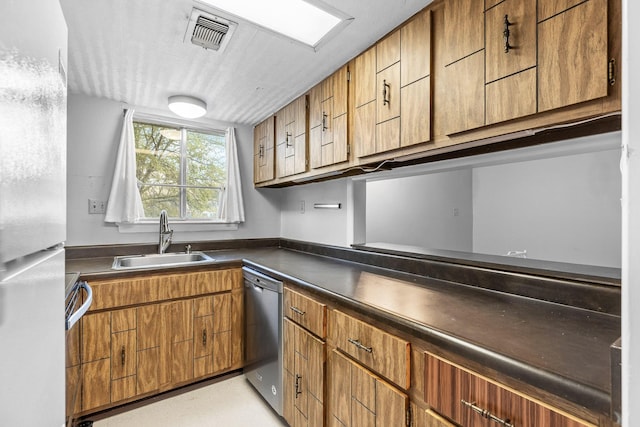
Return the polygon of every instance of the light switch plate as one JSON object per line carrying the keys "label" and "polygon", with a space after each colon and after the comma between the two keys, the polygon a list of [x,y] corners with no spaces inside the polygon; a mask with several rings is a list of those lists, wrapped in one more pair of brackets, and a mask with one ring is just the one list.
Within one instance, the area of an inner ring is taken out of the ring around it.
{"label": "light switch plate", "polygon": [[89,199],[88,202],[88,206],[89,204],[88,210],[89,214],[104,214],[106,209],[106,202],[104,201],[97,200],[93,199]]}

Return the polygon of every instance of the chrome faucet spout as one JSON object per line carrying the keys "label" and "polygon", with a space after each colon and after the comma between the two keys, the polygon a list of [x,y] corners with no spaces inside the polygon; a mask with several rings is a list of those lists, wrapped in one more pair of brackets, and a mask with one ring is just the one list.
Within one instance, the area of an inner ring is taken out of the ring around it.
{"label": "chrome faucet spout", "polygon": [[165,209],[160,212],[159,227],[159,238],[158,253],[163,254],[171,243],[173,232],[169,227],[168,219],[168,215]]}

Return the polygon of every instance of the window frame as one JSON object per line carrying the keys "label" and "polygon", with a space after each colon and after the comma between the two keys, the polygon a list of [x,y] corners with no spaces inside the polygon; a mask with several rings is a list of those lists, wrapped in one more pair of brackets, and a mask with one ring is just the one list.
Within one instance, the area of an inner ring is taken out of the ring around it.
{"label": "window frame", "polygon": [[[133,113],[133,123],[141,123],[178,129],[181,133],[180,154],[180,182],[176,184],[157,184],[161,186],[180,187],[180,211],[182,216],[186,211],[186,189],[199,187],[186,184],[186,174],[187,162],[186,151],[187,147],[186,140],[186,132],[190,131],[226,137],[226,130],[196,122],[169,118],[143,113]],[[238,230],[238,224],[217,218],[189,218],[183,217],[170,217],[170,225],[176,232],[185,231]],[[151,217],[146,217],[139,220],[134,224],[118,224],[120,233],[157,232],[158,219]],[[205,188],[218,189],[223,193],[226,183],[220,187],[213,186]],[[229,159],[226,157],[226,168],[229,168]]]}

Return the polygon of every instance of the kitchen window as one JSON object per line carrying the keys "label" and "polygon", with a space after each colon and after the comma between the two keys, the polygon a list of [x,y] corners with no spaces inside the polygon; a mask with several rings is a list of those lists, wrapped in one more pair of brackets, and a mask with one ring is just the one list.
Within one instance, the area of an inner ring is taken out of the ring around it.
{"label": "kitchen window", "polygon": [[133,124],[135,137],[136,155],[136,175],[146,219],[157,219],[164,208],[173,220],[195,220],[210,221],[217,220],[227,171],[225,132],[220,130],[205,130],[186,127],[165,125],[134,120]]}

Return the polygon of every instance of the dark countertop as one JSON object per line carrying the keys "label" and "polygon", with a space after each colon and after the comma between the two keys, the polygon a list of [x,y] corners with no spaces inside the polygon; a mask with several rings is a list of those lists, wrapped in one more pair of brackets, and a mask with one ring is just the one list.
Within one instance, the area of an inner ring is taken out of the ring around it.
{"label": "dark countertop", "polygon": [[[215,265],[249,265],[283,280],[291,282],[369,315],[392,326],[502,373],[597,412],[608,413],[610,405],[610,346],[620,335],[620,318],[616,316],[455,283],[287,249],[264,248],[206,251],[216,260]],[[67,271],[80,271],[82,278],[110,277],[121,274],[110,269],[112,258],[71,259],[67,261]]]}

